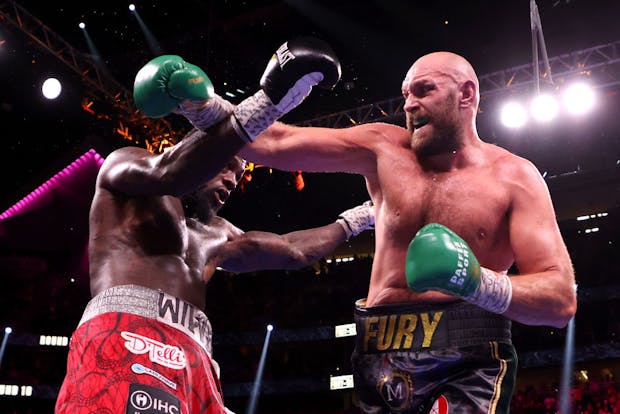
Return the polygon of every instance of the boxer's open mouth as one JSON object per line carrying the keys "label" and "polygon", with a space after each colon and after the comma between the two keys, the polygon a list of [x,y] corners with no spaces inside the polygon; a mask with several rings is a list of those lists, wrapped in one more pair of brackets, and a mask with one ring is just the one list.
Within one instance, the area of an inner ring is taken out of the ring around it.
{"label": "boxer's open mouth", "polygon": [[415,129],[418,129],[424,126],[429,122],[429,118],[425,117],[421,118],[414,119],[413,125]]}

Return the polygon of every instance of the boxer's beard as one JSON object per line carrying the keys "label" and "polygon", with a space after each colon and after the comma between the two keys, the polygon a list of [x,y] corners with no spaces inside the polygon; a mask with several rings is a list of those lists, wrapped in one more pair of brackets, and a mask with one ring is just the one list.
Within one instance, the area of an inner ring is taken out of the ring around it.
{"label": "boxer's beard", "polygon": [[431,116],[429,125],[420,130],[416,130],[413,126],[411,118],[407,119],[407,126],[409,131],[413,131],[411,135],[411,148],[418,156],[423,157],[437,155],[454,151],[461,147],[461,138],[462,128],[458,115],[456,94],[452,93],[447,98],[445,104],[445,111],[437,115]]}
{"label": "boxer's beard", "polygon": [[187,194],[182,197],[182,201],[185,213],[187,217],[194,218],[205,224],[216,215],[217,211],[213,208],[211,200],[213,196],[212,192],[200,191],[199,190]]}

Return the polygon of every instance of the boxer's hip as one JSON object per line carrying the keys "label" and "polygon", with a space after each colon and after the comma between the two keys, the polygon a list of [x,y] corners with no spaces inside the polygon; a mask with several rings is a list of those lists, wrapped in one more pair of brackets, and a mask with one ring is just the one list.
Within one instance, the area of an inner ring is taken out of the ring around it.
{"label": "boxer's hip", "polygon": [[354,316],[357,330],[356,347],[358,352],[369,353],[396,351],[413,351],[482,344],[492,341],[511,342],[511,321],[504,317],[484,310],[466,302],[457,302],[442,304],[411,304],[407,303],[391,304],[366,307],[364,299],[360,299],[355,303]]}

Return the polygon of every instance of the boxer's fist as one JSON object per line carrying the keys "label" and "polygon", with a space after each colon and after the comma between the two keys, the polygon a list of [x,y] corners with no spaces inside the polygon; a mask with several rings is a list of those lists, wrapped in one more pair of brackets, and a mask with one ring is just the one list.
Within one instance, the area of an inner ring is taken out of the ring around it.
{"label": "boxer's fist", "polygon": [[260,80],[260,85],[273,104],[284,112],[288,112],[300,103],[310,92],[312,87],[316,85],[326,89],[332,89],[341,77],[341,67],[335,53],[329,45],[319,39],[311,38],[299,38],[284,43],[271,58]]}
{"label": "boxer's fist", "polygon": [[251,141],[276,120],[300,104],[310,93],[313,87],[317,85],[324,88],[333,88],[340,78],[341,74],[340,64],[335,54],[330,46],[321,40],[313,38],[300,38],[286,42],[280,46],[269,62],[260,80],[261,90],[251,97],[240,103],[235,109],[234,114],[239,126],[247,139]]}
{"label": "boxer's fist", "polygon": [[134,101],[138,109],[146,116],[154,118],[164,117],[176,110],[183,100],[191,100],[206,101],[214,95],[214,89],[210,80],[204,71],[198,67],[185,61],[181,57],[174,55],[163,55],[153,59],[140,69],[135,78],[134,85]]}
{"label": "boxer's fist", "polygon": [[430,290],[436,290],[463,297],[472,295],[480,283],[481,269],[477,259],[465,241],[450,229],[438,223],[430,223],[419,230],[409,245],[406,258],[406,276],[409,287],[413,290],[419,292]]}
{"label": "boxer's fist", "polygon": [[369,229],[374,229],[375,220],[374,211],[374,207],[371,201],[368,201],[363,204],[345,211],[341,213],[336,221],[342,226],[345,231],[347,236],[347,241],[351,236],[356,236],[362,232]]}
{"label": "boxer's fist", "polygon": [[504,273],[497,273],[481,266],[473,252],[465,241],[450,229],[438,223],[430,223],[420,229],[409,245],[406,257],[406,278],[408,286],[416,292],[424,292],[428,290],[434,290],[449,294],[456,295],[486,310],[501,314],[505,312],[510,305],[512,297],[512,285],[509,277]]}

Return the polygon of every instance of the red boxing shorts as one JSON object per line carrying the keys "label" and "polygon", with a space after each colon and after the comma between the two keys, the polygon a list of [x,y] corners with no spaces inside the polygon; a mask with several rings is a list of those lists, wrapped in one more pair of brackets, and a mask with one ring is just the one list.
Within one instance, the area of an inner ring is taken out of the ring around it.
{"label": "red boxing shorts", "polygon": [[112,287],[99,294],[90,301],[76,330],[71,337],[65,378],[60,390],[55,409],[56,414],[72,414],[102,412],[130,414],[188,414],[192,413],[221,414],[230,413],[224,406],[217,364],[211,358],[211,326],[205,314],[195,306],[163,292],[133,285]]}

